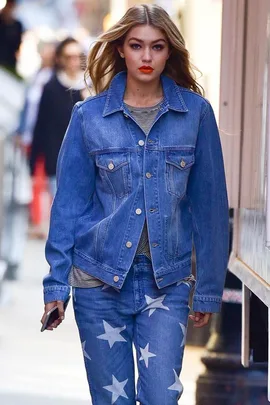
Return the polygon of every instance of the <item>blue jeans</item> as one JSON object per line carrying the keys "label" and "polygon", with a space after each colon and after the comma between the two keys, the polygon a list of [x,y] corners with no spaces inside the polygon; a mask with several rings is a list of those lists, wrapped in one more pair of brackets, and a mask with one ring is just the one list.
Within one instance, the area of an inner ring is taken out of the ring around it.
{"label": "blue jeans", "polygon": [[[189,300],[190,290],[194,282],[192,276],[162,289],[157,289],[150,260],[142,255],[137,255],[121,290],[106,285],[93,288],[73,288],[73,304],[81,341],[88,381],[93,405],[135,405],[136,401],[143,405],[176,405],[183,391],[183,387],[179,379],[182,363],[189,309]],[[135,384],[134,363],[132,347],[133,342],[136,349],[138,372],[137,395],[135,391]]]}

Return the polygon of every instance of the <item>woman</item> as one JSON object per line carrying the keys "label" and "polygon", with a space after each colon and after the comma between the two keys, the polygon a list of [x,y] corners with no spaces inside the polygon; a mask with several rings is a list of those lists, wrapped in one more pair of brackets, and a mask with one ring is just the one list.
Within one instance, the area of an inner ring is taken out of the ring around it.
{"label": "woman", "polygon": [[83,80],[83,73],[81,67],[81,48],[78,42],[72,38],[65,38],[58,46],[56,50],[56,72],[44,87],[43,93],[40,102],[38,114],[33,137],[30,160],[31,171],[33,172],[38,156],[43,155],[45,160],[45,171],[48,178],[51,195],[54,196],[56,191],[56,166],[57,158],[64,135],[69,121],[73,106],[79,101],[83,100],[82,90],[85,88]]}
{"label": "woman", "polygon": [[[165,11],[156,5],[141,5],[130,8],[117,24],[101,36],[93,48],[88,60],[88,71],[97,95],[75,106],[58,161],[58,189],[52,209],[50,231],[45,253],[52,269],[44,280],[45,314],[54,306],[58,306],[59,318],[50,329],[57,327],[64,318],[63,303],[67,298],[72,284],[75,315],[80,335],[93,405],[122,404],[164,405],[176,405],[183,389],[179,376],[182,363],[189,309],[188,303],[190,291],[194,283],[191,273],[192,239],[195,244],[197,260],[197,279],[193,303],[194,313],[191,317],[196,328],[207,324],[212,313],[220,311],[228,254],[228,207],[223,162],[218,131],[211,105],[200,95],[200,89],[193,76],[183,38]],[[136,348],[139,377],[135,396],[132,342]]]}

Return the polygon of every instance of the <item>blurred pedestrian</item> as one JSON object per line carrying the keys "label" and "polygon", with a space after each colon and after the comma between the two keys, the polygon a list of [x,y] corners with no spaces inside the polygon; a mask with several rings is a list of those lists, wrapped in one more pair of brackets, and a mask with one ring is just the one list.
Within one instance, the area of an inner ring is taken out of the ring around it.
{"label": "blurred pedestrian", "polygon": [[53,74],[55,66],[55,52],[56,44],[53,42],[45,42],[41,41],[38,45],[38,50],[40,57],[40,67],[31,80],[27,88],[24,106],[21,115],[19,126],[17,132],[19,145],[25,148],[31,145],[33,137],[33,131],[36,123],[40,100],[45,85],[51,78]]}
{"label": "blurred pedestrian", "polygon": [[[38,45],[38,50],[41,62],[39,69],[32,79],[27,87],[25,101],[22,111],[19,125],[15,139],[16,145],[28,156],[30,152],[33,136],[33,132],[36,124],[40,101],[44,86],[51,78],[54,72],[55,66],[55,53],[56,43],[40,41]],[[30,220],[31,226],[29,232],[29,236],[36,238],[46,238],[46,233],[42,227],[42,220],[44,217],[44,212],[42,212],[42,207],[45,208],[41,201],[46,184],[46,180],[44,168],[44,157],[39,155],[39,159],[37,159],[33,168],[32,187],[32,200],[30,206]]]}
{"label": "blurred pedestrian", "polygon": [[[46,257],[50,265],[50,272],[44,279],[45,312],[42,318],[43,324],[49,309],[58,308],[59,318],[47,329],[54,330],[64,319],[64,304],[73,286],[73,302],[93,405],[122,404],[177,405],[183,390],[179,377],[183,358],[189,309],[189,295],[195,281],[191,273],[192,243],[194,239],[196,252],[197,278],[193,303],[194,315],[189,315],[198,329],[208,323],[212,313],[220,311],[228,257],[228,205],[222,153],[218,130],[211,105],[202,95],[201,89],[194,77],[184,39],[167,13],[158,5],[138,5],[129,9],[122,19],[100,37],[90,53],[88,61],[88,71],[97,95],[76,105],[59,155],[57,172],[58,188],[52,207],[49,237],[46,246]],[[133,342],[137,352],[138,377],[137,393],[135,393]]]}
{"label": "blurred pedestrian", "polygon": [[16,5],[16,0],[6,0],[6,5],[0,12],[0,64],[12,72],[16,72],[17,55],[22,39],[23,27],[21,22],[14,18],[14,12]]}
{"label": "blurred pedestrian", "polygon": [[74,38],[66,38],[56,47],[56,72],[45,86],[41,98],[35,127],[30,156],[30,163],[31,171],[33,174],[36,161],[40,155],[43,155],[45,160],[45,170],[49,183],[49,188],[53,198],[56,191],[56,164],[58,155],[63,138],[68,125],[72,110],[75,103],[83,99],[83,92],[85,85],[83,78],[83,72],[81,68],[81,60],[82,50],[80,45]]}

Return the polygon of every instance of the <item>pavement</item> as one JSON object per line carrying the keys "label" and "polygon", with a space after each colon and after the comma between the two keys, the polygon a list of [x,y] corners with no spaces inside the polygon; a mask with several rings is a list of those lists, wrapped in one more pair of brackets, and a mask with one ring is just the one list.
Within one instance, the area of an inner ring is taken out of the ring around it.
{"label": "pavement", "polygon": [[[57,331],[40,333],[40,319],[43,309],[41,279],[49,271],[44,256],[44,241],[29,240],[26,245],[24,259],[19,276],[19,280],[6,285],[7,291],[10,295],[10,303],[0,306],[0,405],[82,405],[91,404],[85,373],[79,338],[74,319],[72,305],[68,308],[65,321]],[[195,405],[195,382],[198,376],[203,370],[203,365],[199,361],[204,349],[197,347],[186,346],[181,380],[184,386],[184,393],[178,405]]]}

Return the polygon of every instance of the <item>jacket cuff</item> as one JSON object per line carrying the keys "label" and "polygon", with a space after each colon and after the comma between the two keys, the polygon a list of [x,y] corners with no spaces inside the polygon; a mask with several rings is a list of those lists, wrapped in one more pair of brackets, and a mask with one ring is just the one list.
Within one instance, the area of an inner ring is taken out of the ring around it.
{"label": "jacket cuff", "polygon": [[59,301],[66,301],[70,293],[70,287],[68,286],[49,286],[44,288],[44,303],[46,304],[50,302]]}
{"label": "jacket cuff", "polygon": [[198,296],[194,295],[192,308],[194,312],[211,313],[217,313],[221,311],[222,299],[221,297]]}

